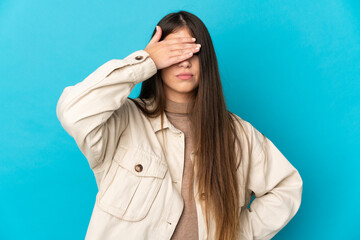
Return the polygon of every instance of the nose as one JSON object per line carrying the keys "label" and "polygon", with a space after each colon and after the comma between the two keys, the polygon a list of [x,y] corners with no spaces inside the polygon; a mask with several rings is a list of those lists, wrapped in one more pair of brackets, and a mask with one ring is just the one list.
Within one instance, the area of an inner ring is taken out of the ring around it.
{"label": "nose", "polygon": [[191,67],[191,63],[190,63],[189,59],[186,59],[186,60],[179,62],[179,67],[183,67],[187,68]]}

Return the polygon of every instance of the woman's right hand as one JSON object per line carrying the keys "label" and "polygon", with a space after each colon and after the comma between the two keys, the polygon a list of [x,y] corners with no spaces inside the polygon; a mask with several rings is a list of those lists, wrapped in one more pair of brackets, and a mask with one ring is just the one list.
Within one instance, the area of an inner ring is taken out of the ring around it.
{"label": "woman's right hand", "polygon": [[165,68],[177,63],[185,60],[192,57],[194,52],[200,51],[196,49],[197,45],[194,40],[190,37],[186,37],[167,39],[160,41],[158,40],[161,38],[162,30],[160,26],[157,26],[157,30],[153,37],[144,50],[146,51],[154,62],[158,70]]}

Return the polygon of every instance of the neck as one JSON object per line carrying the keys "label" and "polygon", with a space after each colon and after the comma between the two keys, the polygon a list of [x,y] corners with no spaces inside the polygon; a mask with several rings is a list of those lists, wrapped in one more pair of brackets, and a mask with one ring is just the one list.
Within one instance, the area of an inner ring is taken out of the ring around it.
{"label": "neck", "polygon": [[166,98],[174,102],[181,103],[188,103],[194,101],[195,97],[194,92],[190,92],[185,94],[186,93],[180,93],[168,90],[167,90],[166,86],[164,90],[165,96]]}

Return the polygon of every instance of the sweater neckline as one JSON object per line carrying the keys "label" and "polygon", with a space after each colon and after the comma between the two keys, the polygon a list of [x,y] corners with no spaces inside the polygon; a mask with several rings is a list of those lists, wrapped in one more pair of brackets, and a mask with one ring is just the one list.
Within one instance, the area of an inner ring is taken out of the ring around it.
{"label": "sweater neckline", "polygon": [[166,99],[165,106],[165,111],[169,113],[173,113],[188,114],[190,113],[188,109],[189,107],[193,105],[195,101],[193,101],[182,103],[176,102],[169,99]]}

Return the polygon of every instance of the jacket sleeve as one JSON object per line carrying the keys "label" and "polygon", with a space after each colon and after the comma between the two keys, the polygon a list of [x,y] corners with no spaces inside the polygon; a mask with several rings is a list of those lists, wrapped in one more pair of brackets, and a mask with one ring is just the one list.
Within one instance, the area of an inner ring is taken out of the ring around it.
{"label": "jacket sleeve", "polygon": [[293,217],[297,212],[300,206],[302,194],[303,183],[299,173],[276,147],[272,142],[250,124],[250,131],[251,141],[253,152],[249,165],[250,166],[249,173],[248,184],[247,188],[254,193],[256,198],[252,202],[249,208],[243,208],[240,214],[240,240],[246,239],[263,240],[270,239],[278,233]]}
{"label": "jacket sleeve", "polygon": [[101,164],[105,161],[113,156],[118,141],[121,134],[128,124],[127,98],[136,84],[141,82],[149,78],[158,71],[155,64],[146,51],[139,50],[132,53],[123,59],[112,59],[102,65],[82,81],[73,86],[69,86],[64,89],[58,101],[56,111],[58,119],[63,127],[74,139],[80,149],[87,159],[92,170],[102,165]]}

